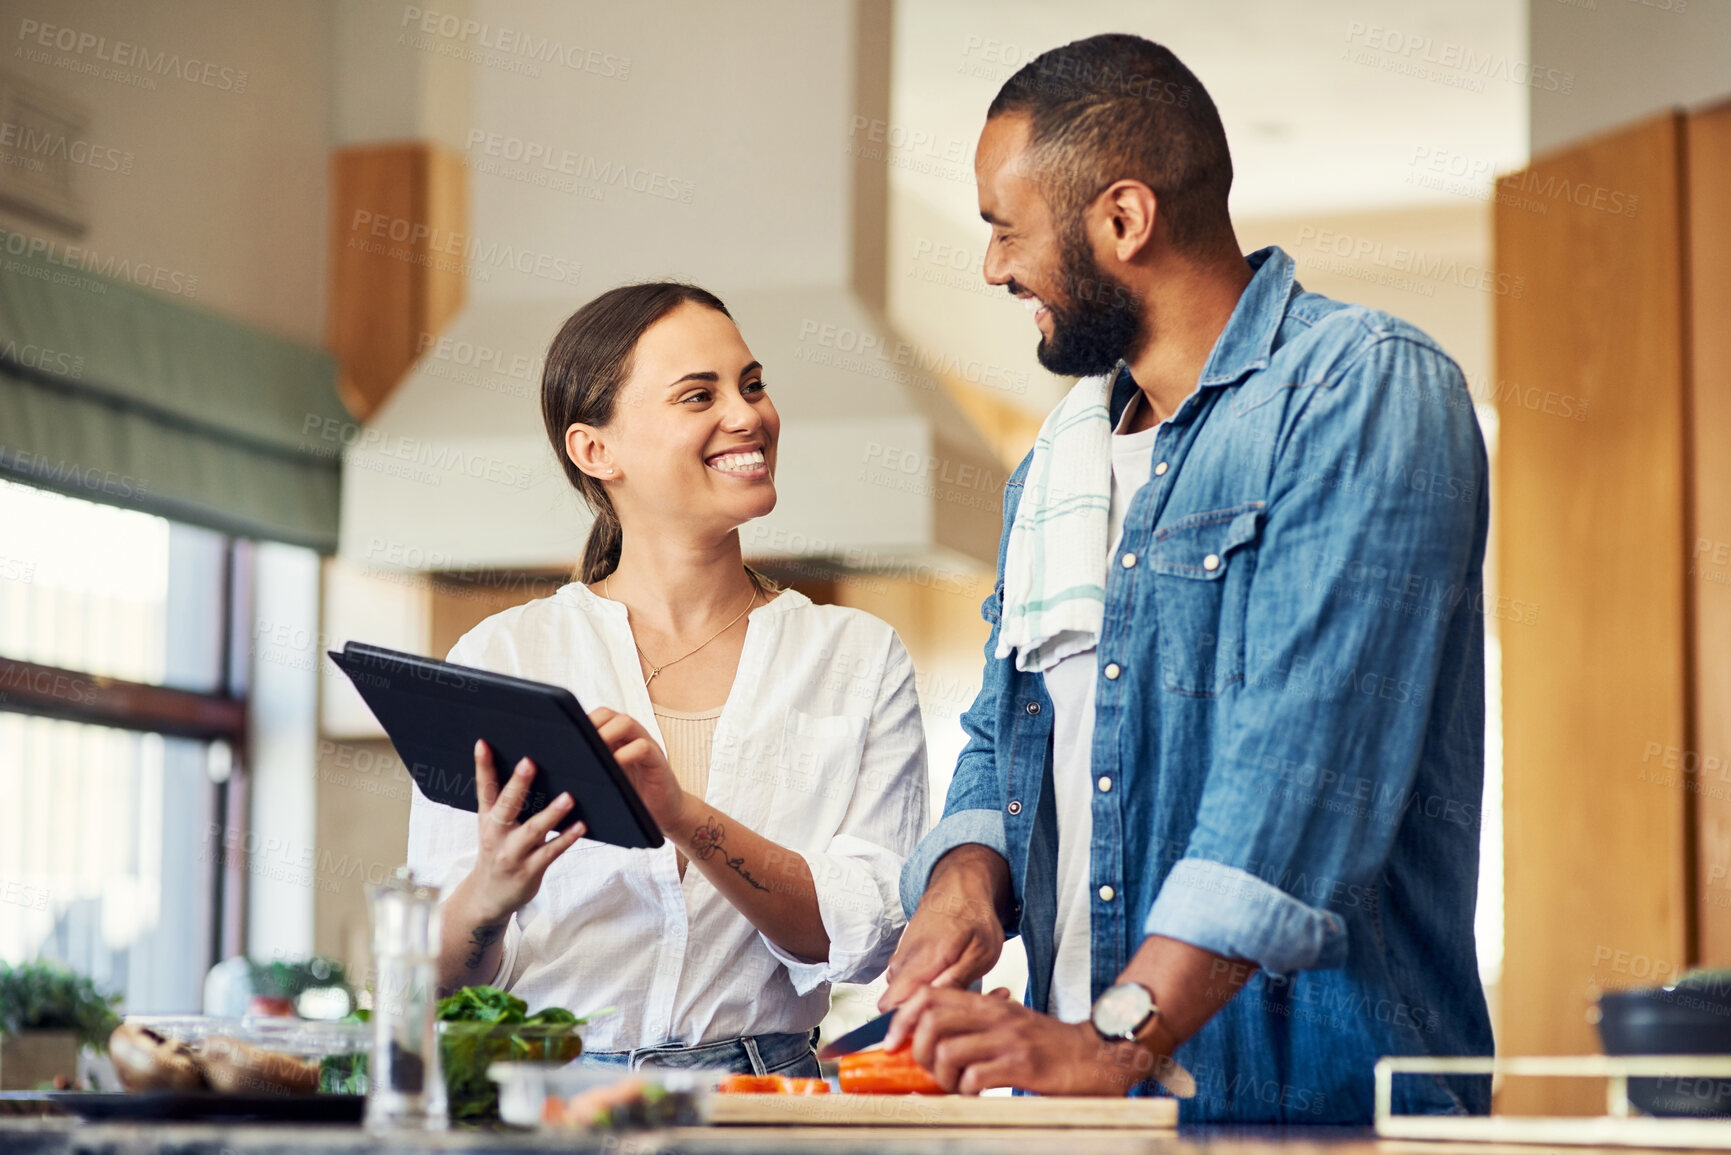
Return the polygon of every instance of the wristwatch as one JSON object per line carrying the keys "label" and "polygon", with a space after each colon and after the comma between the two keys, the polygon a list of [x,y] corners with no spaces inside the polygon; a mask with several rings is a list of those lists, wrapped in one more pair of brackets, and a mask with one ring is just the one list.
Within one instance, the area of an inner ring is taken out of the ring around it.
{"label": "wristwatch", "polygon": [[[1125,981],[1108,988],[1093,1004],[1090,1021],[1097,1033],[1107,1041],[1139,1043],[1160,1014],[1151,991],[1139,982]],[[1176,1097],[1189,1098],[1195,1094],[1195,1080],[1170,1054],[1155,1054],[1151,1075]]]}
{"label": "wristwatch", "polygon": [[1160,1015],[1152,994],[1142,983],[1128,981],[1118,983],[1106,990],[1093,1005],[1090,1020],[1097,1032],[1107,1040],[1132,1042]]}

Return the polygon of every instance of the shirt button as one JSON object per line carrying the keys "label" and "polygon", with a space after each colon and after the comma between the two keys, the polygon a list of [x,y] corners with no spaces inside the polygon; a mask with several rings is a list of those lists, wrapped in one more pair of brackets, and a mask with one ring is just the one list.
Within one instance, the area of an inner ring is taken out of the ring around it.
{"label": "shirt button", "polygon": [[1115,896],[1114,888],[1109,885],[1104,885],[1099,888],[1098,894],[1101,900],[1105,902],[1111,902]]}
{"label": "shirt button", "polygon": [[1030,715],[1038,715],[1041,711],[1041,705],[1036,701],[1029,701],[1026,706],[1026,713]]}
{"label": "shirt button", "polygon": [[1007,806],[1008,813],[1012,815],[1019,815],[1022,808],[1021,803],[1017,800],[1011,800]]}
{"label": "shirt button", "polygon": [[1211,572],[1218,569],[1220,565],[1220,559],[1218,555],[1214,554],[1208,554],[1203,560],[1202,565],[1205,570]]}
{"label": "shirt button", "polygon": [[1102,792],[1109,792],[1111,788],[1111,779],[1107,776],[1101,776],[1098,780],[1098,789]]}
{"label": "shirt button", "polygon": [[1110,663],[1105,667],[1103,672],[1105,677],[1109,680],[1115,680],[1121,675],[1121,669],[1119,665],[1115,663]]}
{"label": "shirt button", "polygon": [[1125,553],[1121,559],[1121,565],[1126,569],[1135,567],[1137,561],[1137,556],[1133,553]]}
{"label": "shirt button", "polygon": [[1154,476],[1163,476],[1169,471],[1169,465],[1165,460],[1155,465],[1153,470]]}

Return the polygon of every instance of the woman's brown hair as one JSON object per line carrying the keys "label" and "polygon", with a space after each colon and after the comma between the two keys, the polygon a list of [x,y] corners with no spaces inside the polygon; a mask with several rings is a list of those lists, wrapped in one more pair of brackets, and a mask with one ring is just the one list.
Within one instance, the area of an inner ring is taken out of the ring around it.
{"label": "woman's brown hair", "polygon": [[[548,349],[541,390],[541,409],[548,436],[567,477],[596,516],[575,578],[586,584],[603,579],[618,566],[623,539],[621,523],[602,483],[579,469],[566,452],[565,433],[572,424],[606,427],[615,414],[620,389],[632,371],[632,355],[645,330],[683,304],[698,304],[733,318],[723,301],[701,287],[677,282],[653,282],[615,287],[582,306],[564,323]],[[752,578],[762,588],[774,585],[753,572]]]}

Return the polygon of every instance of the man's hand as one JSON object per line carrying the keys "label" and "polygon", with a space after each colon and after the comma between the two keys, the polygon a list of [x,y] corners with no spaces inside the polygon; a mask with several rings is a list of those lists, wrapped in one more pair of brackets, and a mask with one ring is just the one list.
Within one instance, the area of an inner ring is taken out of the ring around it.
{"label": "man's hand", "polygon": [[888,987],[877,1004],[880,1012],[899,1006],[920,990],[931,986],[965,988],[989,972],[1001,953],[1010,900],[1010,882],[1007,862],[992,849],[976,844],[963,844],[945,854],[932,869],[928,886],[887,968]]}
{"label": "man's hand", "polygon": [[995,1087],[1012,1087],[1052,1096],[1121,1096],[1152,1072],[1153,1055],[1134,1043],[1104,1041],[1089,1023],[1067,1024],[1014,1002],[1002,987],[988,995],[926,987],[914,992],[898,1011],[883,1045],[892,1051],[911,1038],[913,1057],[947,1090],[971,1095]]}

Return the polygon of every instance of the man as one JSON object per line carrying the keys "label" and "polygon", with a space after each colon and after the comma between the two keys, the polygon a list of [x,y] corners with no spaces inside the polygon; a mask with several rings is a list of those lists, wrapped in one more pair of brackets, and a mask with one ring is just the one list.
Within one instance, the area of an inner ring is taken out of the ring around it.
{"label": "man", "polygon": [[[975,158],[981,214],[993,229],[983,273],[1034,308],[1044,366],[1080,378],[1007,484],[998,586],[982,608],[994,631],[943,818],[903,871],[903,901],[911,916],[881,1006],[900,1008],[887,1045],[907,1043],[944,1086],[970,1092],[1005,1085],[1045,1094],[1153,1093],[1150,1075],[1180,1086],[1172,1055],[1195,1077],[1184,1121],[1352,1122],[1372,1117],[1372,1064],[1383,1054],[1489,1055],[1492,1041],[1473,940],[1484,735],[1482,568],[1488,515],[1486,454],[1461,371],[1426,334],[1386,314],[1304,292],[1279,248],[1242,256],[1227,210],[1232,165],[1218,114],[1200,82],[1165,48],[1134,36],[1108,34],[1049,51],[1010,78],[991,105]],[[1487,1111],[1486,1080],[1404,1077],[1394,1084],[1397,1111]],[[1006,935],[1020,933],[1030,960],[1027,1005],[964,990],[995,963]]]}

